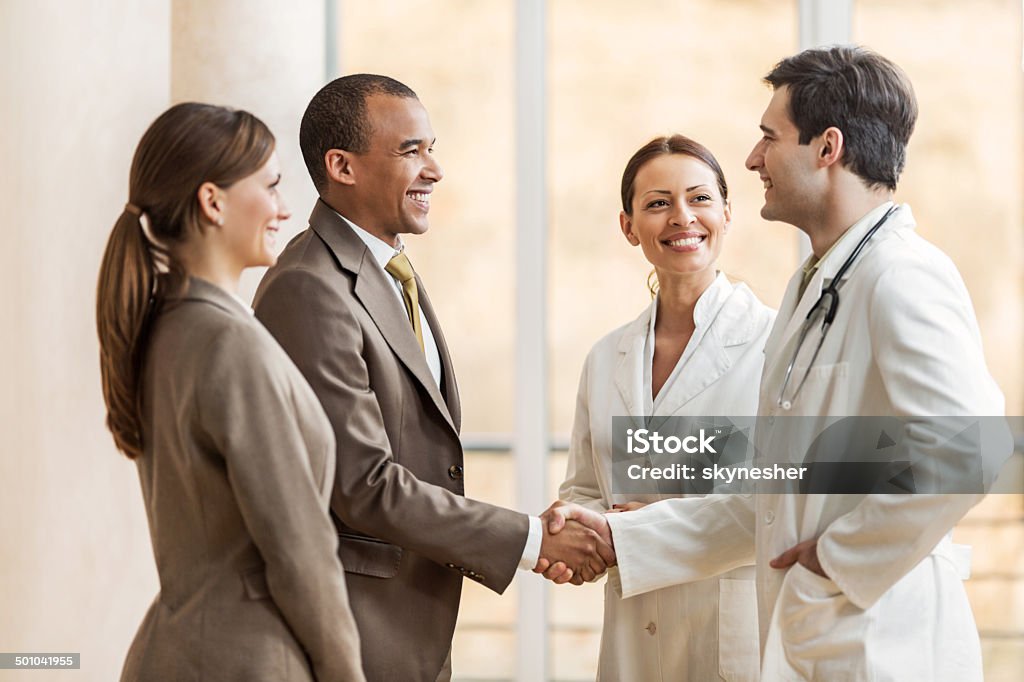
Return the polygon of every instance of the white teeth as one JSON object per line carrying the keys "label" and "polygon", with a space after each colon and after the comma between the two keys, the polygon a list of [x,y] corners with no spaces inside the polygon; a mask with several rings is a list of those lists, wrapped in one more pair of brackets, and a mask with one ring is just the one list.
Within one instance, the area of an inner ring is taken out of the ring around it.
{"label": "white teeth", "polygon": [[411,192],[407,194],[414,200],[423,203],[429,203],[429,197],[430,195],[426,193]]}
{"label": "white teeth", "polygon": [[704,240],[704,237],[690,237],[688,238],[668,241],[667,244],[674,247],[691,246],[696,245],[700,243]]}
{"label": "white teeth", "polygon": [[770,180],[763,180],[763,187],[764,189],[768,189],[772,187],[772,184]]}

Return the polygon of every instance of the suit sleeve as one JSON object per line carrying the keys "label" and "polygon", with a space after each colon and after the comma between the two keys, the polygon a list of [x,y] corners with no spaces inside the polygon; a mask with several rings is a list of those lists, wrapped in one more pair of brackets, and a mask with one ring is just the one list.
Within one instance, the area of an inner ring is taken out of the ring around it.
{"label": "suit sleeve", "polygon": [[580,379],[567,464],[566,476],[559,488],[559,498],[601,512],[606,510],[606,503],[600,490],[595,466],[591,432],[589,401],[589,376],[591,369],[593,350],[585,362]]}
{"label": "suit sleeve", "polygon": [[[914,470],[926,474],[917,489],[943,490],[943,479],[978,469],[976,460],[983,454],[998,460],[994,469],[1013,448],[1008,429],[967,448],[957,447],[943,431],[957,418],[1003,414],[1003,398],[986,367],[977,324],[966,288],[951,262],[919,259],[890,267],[878,277],[871,298],[869,325],[873,354],[888,400],[903,423],[903,437],[914,461],[923,463]],[[818,555],[823,568],[855,606],[867,609],[934,549],[937,544],[981,497],[991,480],[979,475],[976,494],[869,494],[858,506],[832,523],[818,539]]]}
{"label": "suit sleeve", "polygon": [[287,359],[268,357],[267,346],[271,339],[257,337],[251,327],[240,325],[227,328],[213,342],[207,354],[204,378],[196,400],[200,424],[224,459],[227,476],[246,526],[264,561],[267,588],[287,624],[309,656],[317,680],[363,681],[359,636],[349,604],[343,569],[337,555],[337,536],[312,468],[300,422],[304,421],[292,399],[290,379],[276,363]]}
{"label": "suit sleeve", "polygon": [[529,523],[527,515],[467,498],[420,479],[394,459],[379,402],[390,396],[377,396],[372,388],[363,352],[363,332],[344,299],[315,274],[301,269],[282,270],[262,287],[256,301],[256,314],[292,358],[324,406],[337,438],[337,466],[332,508],[346,525],[431,559],[441,565],[452,564],[473,570],[481,584],[502,593],[514,576],[526,545]]}

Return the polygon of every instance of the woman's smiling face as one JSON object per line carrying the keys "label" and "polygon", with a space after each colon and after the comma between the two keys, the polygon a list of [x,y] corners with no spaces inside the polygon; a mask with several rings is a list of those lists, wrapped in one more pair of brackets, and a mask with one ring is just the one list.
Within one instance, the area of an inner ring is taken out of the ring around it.
{"label": "woman's smiling face", "polygon": [[722,198],[716,174],[707,164],[693,156],[678,153],[660,155],[646,162],[636,174],[632,204],[632,215],[621,212],[620,221],[622,231],[631,244],[641,246],[645,256],[658,272],[659,280],[668,275],[691,275],[703,273],[714,276],[716,264],[731,217],[730,208]]}

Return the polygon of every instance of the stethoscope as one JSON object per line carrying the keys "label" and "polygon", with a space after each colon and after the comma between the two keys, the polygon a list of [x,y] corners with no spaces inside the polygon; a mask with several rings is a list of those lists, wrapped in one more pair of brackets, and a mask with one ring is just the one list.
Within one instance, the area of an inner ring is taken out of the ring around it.
{"label": "stethoscope", "polygon": [[[827,333],[833,322],[840,302],[839,289],[844,282],[843,276],[852,265],[871,238],[898,207],[895,203],[866,233],[840,267],[828,286],[824,288],[821,294],[808,313],[801,327],[799,338],[791,359],[788,365],[777,405],[785,410],[789,410],[799,394],[821,349]],[[813,317],[821,311],[824,311],[820,337],[810,361],[792,396],[787,400],[785,396],[797,358],[808,334],[814,323]]]}

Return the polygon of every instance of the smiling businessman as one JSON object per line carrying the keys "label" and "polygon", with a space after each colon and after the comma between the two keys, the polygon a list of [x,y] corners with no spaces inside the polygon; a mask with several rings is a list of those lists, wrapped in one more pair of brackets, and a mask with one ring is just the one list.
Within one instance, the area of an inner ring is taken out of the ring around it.
{"label": "smiling businessman", "polygon": [[368,681],[432,682],[451,678],[450,652],[464,577],[498,592],[504,591],[518,569],[534,569],[539,557],[563,557],[592,578],[614,560],[595,532],[576,524],[565,540],[546,532],[537,518],[464,497],[459,397],[451,359],[425,288],[404,252],[403,237],[427,232],[431,193],[444,174],[432,151],[435,137],[425,108],[410,88],[386,76],[359,74],[332,80],[312,98],[300,126],[300,143],[309,173],[321,196],[310,217],[310,228],[294,238],[260,284],[255,301],[256,314],[289,354],[322,402],[335,432],[337,468],[331,506],[336,521],[352,609],[360,632],[365,673]]}

